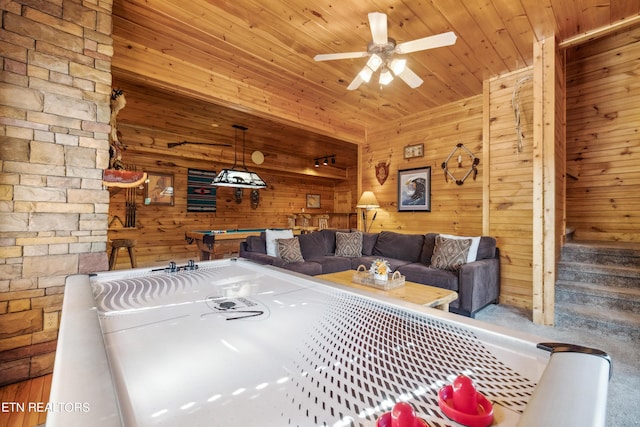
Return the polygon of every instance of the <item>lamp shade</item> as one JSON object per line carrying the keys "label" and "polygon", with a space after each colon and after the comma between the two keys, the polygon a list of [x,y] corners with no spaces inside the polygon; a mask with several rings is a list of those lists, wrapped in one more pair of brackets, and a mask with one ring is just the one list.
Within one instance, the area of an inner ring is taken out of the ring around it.
{"label": "lamp shade", "polygon": [[[245,153],[245,136],[247,128],[241,125],[231,125],[235,128],[234,137],[235,141],[234,156],[234,163],[231,169],[226,168],[221,170],[211,183],[214,186],[238,188],[263,189],[267,187],[267,185],[257,173],[249,171],[245,164],[244,151]],[[243,138],[242,139],[242,168],[237,170],[237,132],[238,130],[242,131]]]}
{"label": "lamp shade", "polygon": [[267,187],[266,183],[254,172],[250,172],[246,170],[230,169],[223,169],[213,180],[212,185],[224,187],[243,188],[259,189]]}
{"label": "lamp shade", "polygon": [[372,209],[377,208],[380,206],[375,196],[372,191],[366,191],[362,193],[362,194],[356,205],[357,208]]}

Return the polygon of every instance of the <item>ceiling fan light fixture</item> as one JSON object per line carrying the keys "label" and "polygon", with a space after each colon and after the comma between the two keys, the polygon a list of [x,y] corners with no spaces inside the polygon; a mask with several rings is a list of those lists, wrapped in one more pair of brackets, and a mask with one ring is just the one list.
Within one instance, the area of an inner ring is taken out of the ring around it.
{"label": "ceiling fan light fixture", "polygon": [[374,72],[382,65],[383,61],[381,57],[376,54],[372,54],[366,65]]}
{"label": "ceiling fan light fixture", "polygon": [[379,82],[382,85],[388,85],[392,80],[393,82],[393,76],[389,70],[389,69],[385,67],[380,73]]}
{"label": "ceiling fan light fixture", "polygon": [[394,59],[390,62],[389,67],[393,72],[396,76],[403,72],[406,66],[406,59]]}

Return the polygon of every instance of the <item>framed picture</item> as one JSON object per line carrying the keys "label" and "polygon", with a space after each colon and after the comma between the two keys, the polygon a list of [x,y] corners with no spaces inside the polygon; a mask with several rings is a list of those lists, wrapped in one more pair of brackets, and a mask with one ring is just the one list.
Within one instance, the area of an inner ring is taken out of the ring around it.
{"label": "framed picture", "polygon": [[320,208],[320,195],[318,194],[307,194],[306,197],[306,207],[309,208]]}
{"label": "framed picture", "polygon": [[431,212],[431,208],[430,181],[431,167],[416,168],[403,170],[398,170],[398,211],[406,211],[410,212],[417,211]]}
{"label": "framed picture", "polygon": [[404,158],[407,159],[418,157],[423,157],[424,155],[424,145],[425,144],[421,143],[420,144],[408,145],[404,147]]}
{"label": "framed picture", "polygon": [[174,178],[173,174],[165,174],[153,172],[147,172],[148,178],[145,185],[145,194],[144,205],[151,205],[156,204],[163,205],[174,205]]}

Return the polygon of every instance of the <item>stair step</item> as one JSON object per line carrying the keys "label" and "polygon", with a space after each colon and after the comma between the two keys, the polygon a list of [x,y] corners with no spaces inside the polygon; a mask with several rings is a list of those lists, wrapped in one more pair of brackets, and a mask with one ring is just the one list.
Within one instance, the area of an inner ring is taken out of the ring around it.
{"label": "stair step", "polygon": [[561,260],[558,265],[558,280],[578,282],[590,282],[605,285],[634,288],[640,288],[640,266],[601,265],[590,263],[568,262]]}
{"label": "stair step", "polygon": [[565,244],[562,249],[562,261],[573,262],[626,266],[631,267],[640,265],[640,244],[635,243],[599,242],[573,241]]}
{"label": "stair step", "polygon": [[570,304],[556,304],[555,316],[556,326],[573,328],[588,329],[604,334],[610,335],[614,335],[622,340],[629,341],[636,341],[640,340],[640,314],[632,313],[624,311],[604,310],[599,307],[595,307]]}
{"label": "stair step", "polygon": [[640,288],[635,288],[601,285],[592,283],[574,282],[570,281],[558,280],[556,284],[556,303],[588,305],[610,310],[622,310],[634,313],[640,314]]}

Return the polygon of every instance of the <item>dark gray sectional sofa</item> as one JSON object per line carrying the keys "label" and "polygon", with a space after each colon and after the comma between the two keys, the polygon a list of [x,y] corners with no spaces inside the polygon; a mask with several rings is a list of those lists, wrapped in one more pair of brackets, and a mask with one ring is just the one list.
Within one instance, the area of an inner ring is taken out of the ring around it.
{"label": "dark gray sectional sofa", "polygon": [[313,276],[358,268],[362,264],[368,269],[374,259],[383,258],[389,262],[392,271],[397,270],[409,281],[444,288],[458,292],[458,299],[450,304],[450,311],[472,317],[480,309],[491,303],[496,303],[499,295],[500,279],[500,263],[499,250],[493,237],[482,236],[479,243],[476,261],[464,263],[458,270],[453,271],[431,267],[431,259],[435,245],[437,233],[417,234],[404,234],[388,231],[377,233],[362,233],[362,255],[352,257],[336,256],[336,232],[350,232],[350,230],[336,230],[327,229],[298,236],[300,251],[305,261],[300,262],[286,262],[281,258],[267,255],[265,232],[258,236],[251,236],[242,242],[239,255],[259,263],[271,265]]}

